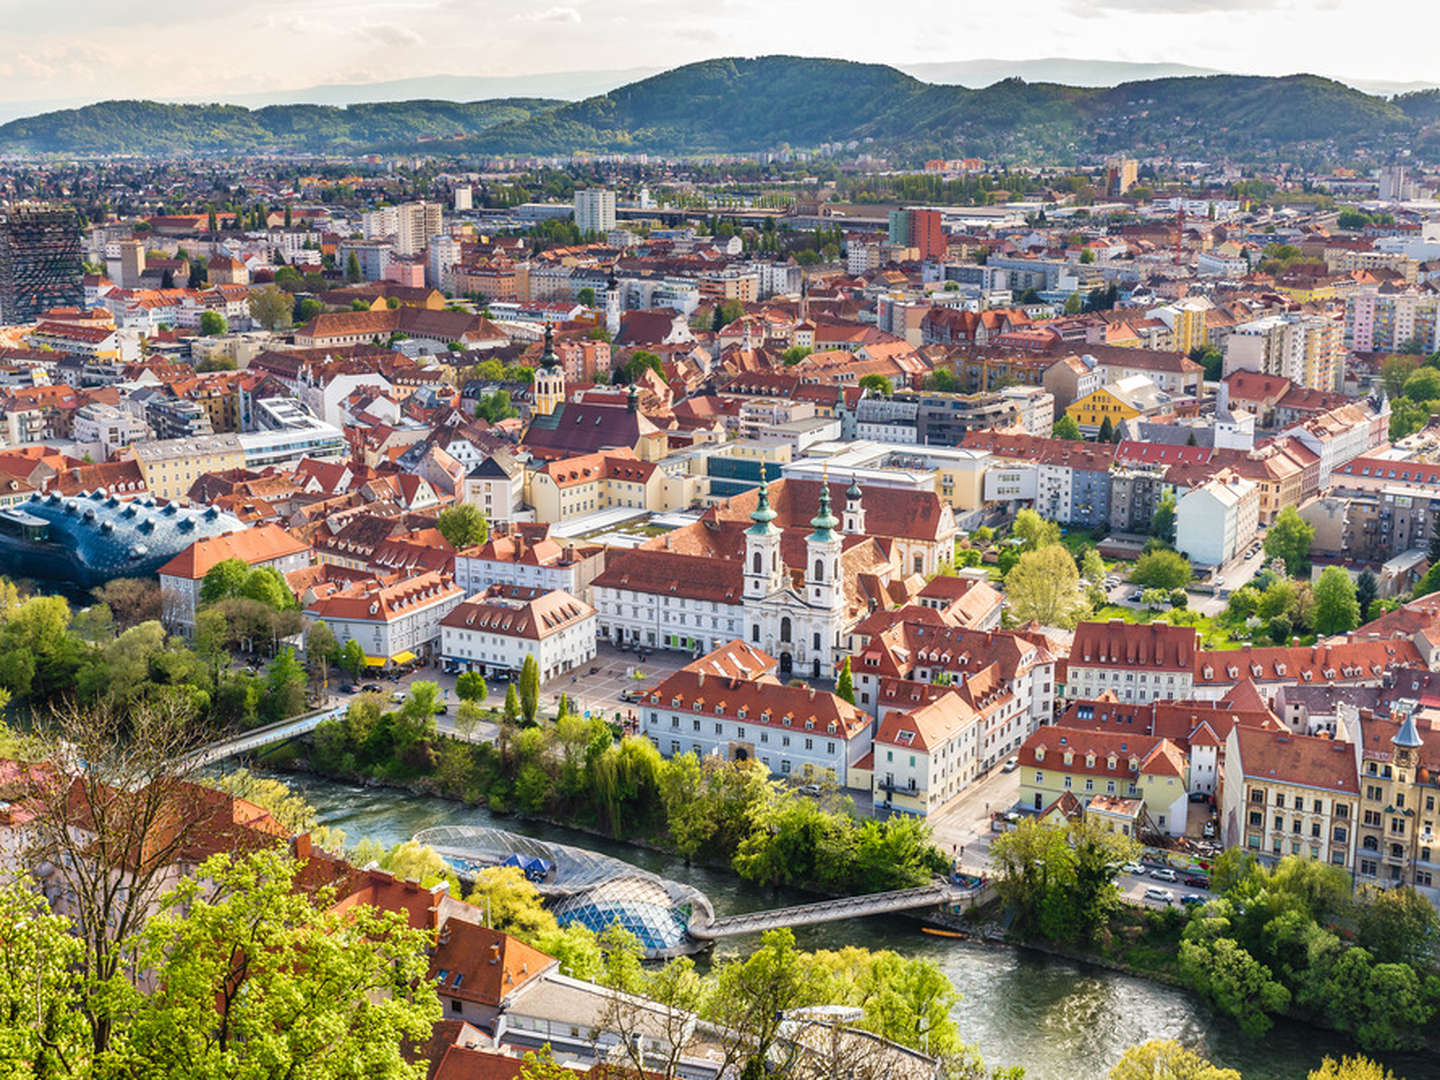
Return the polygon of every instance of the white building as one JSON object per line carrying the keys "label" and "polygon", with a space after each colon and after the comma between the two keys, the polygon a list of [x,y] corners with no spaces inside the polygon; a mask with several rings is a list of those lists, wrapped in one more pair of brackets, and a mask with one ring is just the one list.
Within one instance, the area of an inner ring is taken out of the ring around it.
{"label": "white building", "polygon": [[614,192],[608,189],[592,187],[576,190],[574,197],[574,222],[582,234],[592,232],[603,235],[616,228],[616,202]]}
{"label": "white building", "polygon": [[450,577],[427,571],[389,586],[372,579],[320,594],[303,610],[308,619],[325,621],[340,645],[355,639],[365,651],[371,666],[383,666],[386,662],[404,663],[414,659],[427,659],[440,639],[440,621],[462,602],[465,593]]}
{"label": "white building", "polygon": [[771,656],[736,641],[676,672],[640,700],[641,730],[666,758],[692,752],[697,758],[716,756],[729,760],[757,760],[775,776],[833,781],[842,786],[854,786],[850,771],[870,751],[870,718],[838,696],[808,687],[783,686],[772,673],[777,663]]}
{"label": "white building", "polygon": [[534,657],[543,683],[592,660],[596,654],[595,610],[567,592],[510,586],[494,586],[456,606],[441,622],[441,653],[447,662],[487,674],[519,672],[527,657]]}
{"label": "white building", "polygon": [[1186,555],[1193,564],[1210,567],[1223,566],[1238,557],[1254,538],[1258,529],[1259,488],[1254,482],[1237,477],[1222,475],[1184,493],[1176,504],[1176,549]]}
{"label": "white building", "polygon": [[98,460],[106,460],[117,450],[138,441],[150,438],[150,431],[146,424],[132,413],[101,402],[89,402],[76,411],[73,422],[72,437],[78,444],[99,445],[101,452]]}
{"label": "white building", "polygon": [[217,565],[230,559],[239,559],[251,567],[270,566],[284,575],[313,563],[314,553],[310,544],[297,538],[277,524],[264,524],[212,538],[197,540],[167,563],[158,572],[162,601],[162,618],[167,628],[188,637],[193,633],[201,587],[207,573]]}
{"label": "white building", "polygon": [[604,549],[596,545],[581,545],[572,540],[551,539],[549,525],[517,524],[503,535],[493,535],[485,543],[461,550],[455,554],[455,581],[469,596],[495,585],[520,586],[547,592],[560,590],[582,599],[588,596],[591,582],[604,566]]}

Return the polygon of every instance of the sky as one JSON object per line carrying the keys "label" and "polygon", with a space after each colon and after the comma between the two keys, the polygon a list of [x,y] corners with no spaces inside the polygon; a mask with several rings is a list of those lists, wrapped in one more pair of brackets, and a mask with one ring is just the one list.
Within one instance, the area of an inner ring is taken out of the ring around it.
{"label": "sky", "polygon": [[122,98],[200,98],[335,83],[364,83],[431,74],[516,75],[558,71],[666,67],[718,56],[787,53],[889,63],[1057,57],[1182,63],[1243,73],[1278,74],[1307,71],[1338,77],[1403,81],[1436,79],[1433,50],[1440,19],[1432,0],[1211,0],[1030,0],[1022,6],[979,0],[910,0],[897,8],[856,0],[481,0],[231,0],[224,4],[146,0],[0,0],[0,101]]}

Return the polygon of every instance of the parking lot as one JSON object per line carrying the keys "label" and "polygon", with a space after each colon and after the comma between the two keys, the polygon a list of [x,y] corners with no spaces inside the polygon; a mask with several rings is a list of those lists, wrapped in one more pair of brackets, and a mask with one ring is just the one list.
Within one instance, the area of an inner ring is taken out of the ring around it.
{"label": "parking lot", "polygon": [[[647,652],[642,663],[638,654],[621,650],[611,645],[601,644],[593,661],[541,685],[541,712],[553,716],[561,694],[567,695],[579,711],[600,715],[609,720],[629,718],[635,711],[633,700],[627,701],[622,695],[636,698],[690,661],[689,654],[669,651]],[[333,699],[339,701],[351,696],[340,692],[342,685],[377,686],[388,701],[394,694],[407,694],[410,684],[417,681],[432,681],[439,686],[444,701],[452,707],[457,703],[456,676],[433,664],[421,666],[395,680],[371,674],[356,682],[343,675],[332,675],[330,686]],[[491,677],[487,682],[488,695],[483,704],[497,708],[504,703],[508,682]]]}

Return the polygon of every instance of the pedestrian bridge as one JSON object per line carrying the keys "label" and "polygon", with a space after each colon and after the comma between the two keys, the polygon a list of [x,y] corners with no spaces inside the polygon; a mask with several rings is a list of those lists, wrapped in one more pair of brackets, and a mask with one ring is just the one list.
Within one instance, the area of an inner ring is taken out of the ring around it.
{"label": "pedestrian bridge", "polygon": [[986,887],[967,889],[938,881],[927,885],[908,889],[854,896],[720,918],[703,925],[691,925],[688,932],[697,939],[709,940],[788,927],[805,926],[847,919],[952,904],[969,907],[988,897]]}
{"label": "pedestrian bridge", "polygon": [[297,717],[249,730],[238,735],[217,741],[194,751],[185,760],[185,769],[198,769],[233,756],[247,753],[309,733],[321,723],[344,715],[346,706],[341,705],[317,710]]}

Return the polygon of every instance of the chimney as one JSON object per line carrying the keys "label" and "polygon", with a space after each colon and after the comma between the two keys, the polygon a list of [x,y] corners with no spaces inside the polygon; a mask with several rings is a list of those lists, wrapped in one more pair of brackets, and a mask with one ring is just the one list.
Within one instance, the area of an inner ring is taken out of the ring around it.
{"label": "chimney", "polygon": [[703,671],[699,671],[697,674],[697,686],[703,687],[705,678],[705,675]]}
{"label": "chimney", "polygon": [[308,859],[312,852],[312,840],[309,832],[303,832],[293,836],[292,843],[294,855],[297,859]]}

